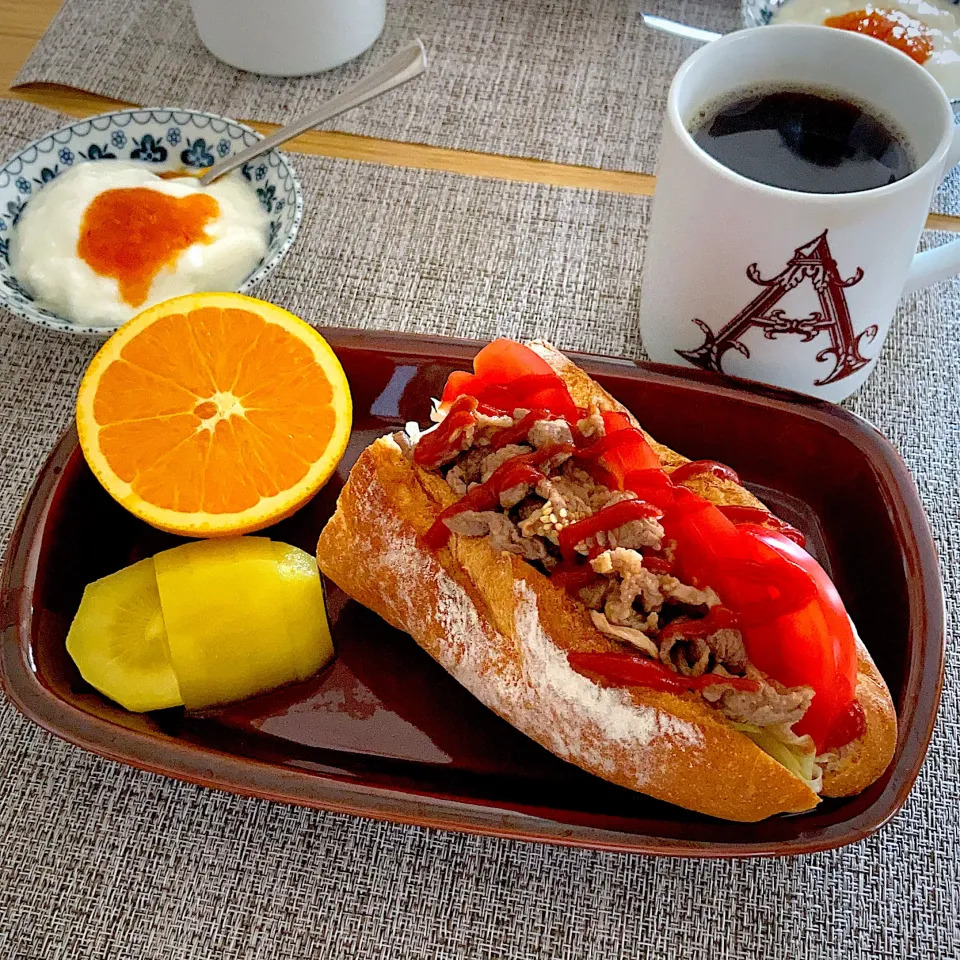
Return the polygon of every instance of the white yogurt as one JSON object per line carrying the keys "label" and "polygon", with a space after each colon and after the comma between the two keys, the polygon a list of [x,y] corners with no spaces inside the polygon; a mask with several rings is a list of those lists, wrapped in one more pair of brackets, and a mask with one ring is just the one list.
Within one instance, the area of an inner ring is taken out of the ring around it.
{"label": "white yogurt", "polygon": [[929,27],[932,33],[933,51],[923,66],[936,78],[951,99],[960,99],[960,8],[951,3],[934,0],[895,0],[889,3],[869,3],[859,0],[789,0],[779,10],[772,20],[776,23],[803,23],[822,24],[827,18],[861,10],[897,10]]}
{"label": "white yogurt", "polygon": [[[234,291],[262,260],[268,245],[268,218],[253,192],[237,174],[224,177],[205,189],[194,177],[163,180],[139,163],[116,161],[99,161],[78,165],[48,184],[29,202],[18,223],[10,245],[10,263],[16,276],[42,306],[79,324],[112,326],[124,321],[149,306],[175,296],[202,291]],[[104,190],[142,186],[178,198],[205,191],[218,201],[219,215],[205,224],[209,243],[193,243],[156,274],[145,302],[133,307],[120,296],[118,279],[96,273],[77,253],[81,224],[89,204]]]}

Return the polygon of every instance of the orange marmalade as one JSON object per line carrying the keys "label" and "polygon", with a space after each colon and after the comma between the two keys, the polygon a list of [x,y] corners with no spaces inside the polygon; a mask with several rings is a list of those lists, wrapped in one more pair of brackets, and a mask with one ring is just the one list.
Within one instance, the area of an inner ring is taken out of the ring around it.
{"label": "orange marmalade", "polygon": [[146,302],[153,280],[163,267],[175,264],[182,251],[197,243],[209,243],[213,240],[206,232],[207,225],[218,217],[220,209],[215,197],[200,193],[179,198],[145,187],[107,189],[93,198],[83,216],[76,253],[98,274],[117,279],[121,298],[133,308]]}
{"label": "orange marmalade", "polygon": [[879,9],[870,7],[827,18],[823,21],[826,26],[861,33],[882,41],[906,54],[919,64],[925,64],[934,50],[933,33],[927,25],[899,10],[891,9]]}

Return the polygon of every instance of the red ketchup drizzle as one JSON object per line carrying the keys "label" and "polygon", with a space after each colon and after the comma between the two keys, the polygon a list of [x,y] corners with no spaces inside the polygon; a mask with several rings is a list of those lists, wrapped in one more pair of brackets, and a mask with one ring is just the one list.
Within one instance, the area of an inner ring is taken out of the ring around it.
{"label": "red ketchup drizzle", "polygon": [[477,399],[463,394],[454,401],[442,422],[433,430],[422,435],[417,442],[414,451],[414,462],[429,469],[436,469],[449,459],[452,453],[460,448],[458,435],[475,423],[475,414],[478,408]]}
{"label": "red ketchup drizzle", "polygon": [[556,374],[552,372],[519,377],[507,383],[495,383],[476,378],[478,382],[467,385],[467,389],[476,393],[478,401],[509,412],[518,408],[532,409],[544,409],[572,423],[576,421],[578,412],[563,382]]}
{"label": "red ketchup drizzle", "polygon": [[[764,671],[789,686],[808,683],[818,691],[813,703],[797,726],[797,733],[811,733],[819,750],[834,749],[863,735],[864,713],[855,698],[856,674],[855,642],[846,612],[829,578],[802,547],[803,534],[766,511],[747,507],[714,505],[680,484],[685,480],[704,473],[740,483],[735,471],[711,460],[692,461],[667,474],[643,434],[624,413],[604,411],[605,437],[585,445],[573,421],[587,412],[577,410],[560,378],[544,372],[493,383],[478,375],[462,374],[456,390],[476,389],[483,411],[494,415],[523,406],[531,411],[518,424],[495,435],[493,448],[520,441],[538,419],[566,419],[580,448],[562,445],[513,458],[439,517],[424,538],[430,546],[441,547],[451,535],[443,520],[465,510],[491,509],[498,505],[500,493],[521,482],[535,483],[545,475],[537,467],[556,452],[571,452],[596,481],[614,490],[631,490],[639,498],[615,504],[560,530],[560,546],[564,559],[552,572],[554,583],[574,593],[601,579],[575,551],[576,544],[635,519],[659,517],[676,550],[672,561],[654,555],[644,560],[651,572],[677,572],[686,583],[712,586],[724,601],[701,620],[670,624],[662,632],[682,631],[685,636],[706,635],[725,626],[739,627],[752,660]],[[682,677],[657,662],[628,653],[570,653],[573,668],[602,678],[609,683],[674,691],[697,690],[721,682],[747,691],[760,688],[755,680],[707,675],[697,678]],[[432,435],[424,459],[437,460],[437,451],[448,452],[458,439],[456,431],[470,422],[479,403],[463,391],[449,409],[458,418],[439,436]],[[523,346],[509,343],[511,371],[526,362]],[[483,350],[502,349],[503,340]]]}
{"label": "red ketchup drizzle", "polygon": [[675,673],[656,661],[629,653],[570,652],[567,660],[577,672],[595,675],[617,686],[641,686],[652,689],[669,692],[699,691],[711,685],[724,684],[742,690],[754,692],[759,689],[759,682],[750,679],[735,677],[729,678],[711,674],[705,674],[699,677],[686,677]]}
{"label": "red ketchup drizzle", "polygon": [[806,545],[806,538],[802,532],[777,516],[764,509],[738,505],[718,505],[718,509],[735,524],[746,523],[755,523],[770,527],[792,540],[802,547]]}
{"label": "red ketchup drizzle", "polygon": [[688,638],[705,638],[721,629],[731,628],[739,630],[740,624],[739,617],[731,610],[721,605],[716,605],[710,609],[705,617],[697,620],[675,620],[662,629],[660,636],[665,639],[678,635]]}
{"label": "red ketchup drizzle", "polygon": [[658,507],[641,500],[625,500],[606,507],[594,514],[562,528],[559,535],[559,543],[562,555],[567,561],[575,558],[577,545],[600,532],[613,530],[627,522],[661,516],[662,512]]}
{"label": "red ketchup drizzle", "polygon": [[575,594],[580,590],[591,585],[604,578],[593,571],[592,567],[588,563],[564,562],[558,564],[549,575],[552,582],[570,592]]}
{"label": "red ketchup drizzle", "polygon": [[672,573],[673,566],[671,562],[665,558],[659,556],[643,554],[643,566],[655,574],[668,575]]}
{"label": "red ketchup drizzle", "polygon": [[824,751],[835,750],[861,737],[866,732],[866,718],[862,707],[858,700],[854,700],[849,706],[847,710],[840,715],[831,730],[831,734],[826,740],[823,747]]}
{"label": "red ketchup drizzle", "polygon": [[545,410],[539,409],[528,412],[514,425],[498,431],[491,440],[491,447],[495,450],[500,449],[506,445],[526,442],[529,431],[537,421],[561,419]]}
{"label": "red ketchup drizzle", "polygon": [[713,460],[696,460],[682,465],[671,472],[669,476],[673,483],[679,484],[696,476],[704,474],[711,474],[721,479],[725,479],[740,484],[739,475],[728,466]]}
{"label": "red ketchup drizzle", "polygon": [[500,494],[521,483],[537,484],[545,476],[538,467],[553,456],[574,451],[571,444],[559,444],[545,447],[537,451],[512,458],[495,470],[486,482],[473,487],[463,498],[443,511],[424,536],[424,540],[431,548],[435,549],[445,545],[452,533],[443,521],[464,511],[482,511],[494,509],[499,503]]}

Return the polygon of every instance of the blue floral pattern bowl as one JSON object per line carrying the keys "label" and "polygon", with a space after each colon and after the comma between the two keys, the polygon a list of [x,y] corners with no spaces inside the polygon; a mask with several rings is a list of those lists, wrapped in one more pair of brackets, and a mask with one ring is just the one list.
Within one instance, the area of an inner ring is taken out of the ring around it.
{"label": "blue floral pattern bowl", "polygon": [[742,0],[742,10],[743,20],[746,27],[755,27],[769,24],[776,13],[786,0]]}
{"label": "blue floral pattern bowl", "polygon": [[[21,286],[9,267],[10,236],[28,202],[44,185],[77,164],[121,159],[140,162],[157,171],[206,167],[259,141],[262,135],[241,124],[215,115],[191,110],[153,109],[130,109],[104,114],[63,127],[30,144],[0,167],[0,304],[27,321],[64,332],[106,336],[117,327],[82,326],[37,305],[30,293]],[[242,167],[242,174],[270,218],[269,249],[261,262],[238,290],[245,293],[274,270],[295,241],[302,215],[302,197],[299,182],[286,156],[275,149]]]}

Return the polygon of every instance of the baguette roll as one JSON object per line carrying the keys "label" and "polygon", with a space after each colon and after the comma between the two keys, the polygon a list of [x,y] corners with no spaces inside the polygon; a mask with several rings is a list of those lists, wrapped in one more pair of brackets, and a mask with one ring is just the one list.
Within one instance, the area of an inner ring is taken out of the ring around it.
{"label": "baguette roll", "polygon": [[[319,542],[317,554],[321,570],[347,593],[411,637],[482,703],[548,750],[591,773],[628,788],[715,817],[745,822],[812,809],[819,801],[815,783],[788,768],[696,692],[668,692],[645,687],[616,687],[587,677],[570,667],[568,653],[623,653],[624,646],[596,628],[584,605],[516,554],[495,551],[486,538],[452,535],[445,546],[431,549],[422,539],[440,514],[459,498],[439,473],[423,469],[406,456],[394,437],[383,437],[361,453]],[[887,767],[896,741],[896,719],[889,693],[862,643],[858,646],[860,673],[856,692],[866,718],[866,733],[823,762],[823,794],[833,796],[859,792]],[[577,406],[623,411],[623,407],[569,360],[545,343],[528,344],[563,378]],[[763,507],[755,497],[732,481],[705,474],[692,477],[687,486],[715,503]],[[688,460],[647,437],[666,469],[675,468]]]}

